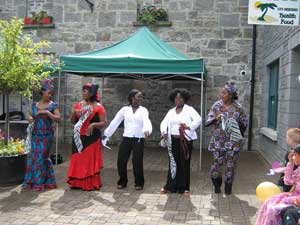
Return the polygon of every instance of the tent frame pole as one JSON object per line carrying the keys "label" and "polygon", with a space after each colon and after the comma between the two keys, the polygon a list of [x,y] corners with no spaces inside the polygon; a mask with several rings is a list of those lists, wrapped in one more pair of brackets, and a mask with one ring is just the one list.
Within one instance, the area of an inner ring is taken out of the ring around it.
{"label": "tent frame pole", "polygon": [[101,104],[103,104],[103,95],[104,91],[103,93],[104,89],[104,77],[102,74],[102,86],[100,91],[101,97]]}
{"label": "tent frame pole", "polygon": [[202,146],[203,140],[202,142],[203,138],[203,117],[204,119],[203,112],[203,81],[204,77],[202,72],[201,74],[201,98],[200,109],[200,113],[202,121],[200,125],[200,132],[199,139],[199,143],[200,147],[199,145],[200,150],[199,153],[199,171],[201,171],[202,167]]}
{"label": "tent frame pole", "polygon": [[[58,127],[58,123],[56,123],[56,138],[55,153],[56,154],[55,159],[55,165],[59,164],[58,163],[58,135],[59,135],[58,131],[59,131]],[[58,85],[58,99],[57,97],[58,101],[58,108],[60,105],[60,96],[61,80],[61,72],[59,69]]]}

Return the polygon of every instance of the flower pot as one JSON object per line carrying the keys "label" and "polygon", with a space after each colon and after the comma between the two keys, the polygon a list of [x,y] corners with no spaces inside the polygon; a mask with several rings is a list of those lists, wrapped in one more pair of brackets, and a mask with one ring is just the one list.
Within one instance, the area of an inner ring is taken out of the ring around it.
{"label": "flower pot", "polygon": [[45,17],[41,19],[41,23],[44,24],[51,24],[52,22],[52,18],[50,17]]}
{"label": "flower pot", "polygon": [[27,24],[32,24],[32,19],[28,17],[26,18],[24,18],[24,24],[29,25]]}
{"label": "flower pot", "polygon": [[23,154],[23,155],[12,156],[4,157],[0,157],[0,186],[7,186],[19,184],[23,182],[26,170],[27,162],[27,154]]}
{"label": "flower pot", "polygon": [[31,24],[38,24],[38,21],[36,20],[32,20]]}

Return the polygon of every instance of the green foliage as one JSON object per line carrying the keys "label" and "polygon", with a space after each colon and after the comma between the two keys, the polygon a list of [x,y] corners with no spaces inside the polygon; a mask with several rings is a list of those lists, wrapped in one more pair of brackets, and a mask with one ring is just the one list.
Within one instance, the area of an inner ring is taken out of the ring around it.
{"label": "green foliage", "polygon": [[143,13],[139,19],[139,21],[145,24],[149,25],[153,25],[157,23],[156,17],[153,15],[149,13],[145,13],[144,15]]}
{"label": "green foliage", "polygon": [[31,19],[37,21],[37,23],[41,24],[42,23],[42,19],[45,18],[49,18],[53,19],[53,18],[52,16],[48,16],[47,12],[42,10],[37,13],[35,12],[30,13],[32,14],[32,15]]}
{"label": "green foliage", "polygon": [[51,71],[44,71],[44,68],[50,65],[49,59],[42,54],[38,54],[39,51],[49,46],[47,42],[45,41],[34,43],[31,36],[27,35],[23,35],[23,20],[18,20],[13,17],[10,21],[0,20],[0,89],[0,93],[7,94],[17,91],[21,92],[25,96],[32,96],[32,91],[40,89],[40,81],[48,77],[50,72]]}
{"label": "green foliage", "polygon": [[139,21],[145,24],[154,26],[160,21],[168,21],[168,17],[167,13],[164,9],[160,8],[155,8],[157,7],[150,5],[152,6],[146,6],[142,8],[141,12],[138,16],[138,21]]}
{"label": "green foliage", "polygon": [[268,8],[274,9],[278,6],[274,3],[264,3],[257,6],[257,7],[261,9],[261,11],[263,11],[267,9]]}
{"label": "green foliage", "polygon": [[3,140],[0,140],[0,157],[10,156],[14,156],[21,155],[25,153],[24,151],[25,145],[25,141],[23,138],[22,140],[16,139],[16,140],[8,142],[7,146]]}

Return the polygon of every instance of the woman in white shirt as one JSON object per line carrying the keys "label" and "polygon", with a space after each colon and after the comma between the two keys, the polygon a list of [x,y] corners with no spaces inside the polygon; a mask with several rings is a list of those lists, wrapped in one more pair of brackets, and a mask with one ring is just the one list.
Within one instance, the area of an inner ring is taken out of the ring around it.
{"label": "woman in white shirt", "polygon": [[190,166],[193,143],[193,140],[197,140],[197,135],[195,131],[201,124],[201,117],[195,109],[189,105],[185,104],[189,99],[191,95],[186,89],[175,89],[170,93],[169,98],[171,101],[175,103],[175,107],[169,110],[160,125],[160,128],[163,138],[167,140],[168,153],[169,157],[169,168],[166,185],[161,190],[161,194],[170,193],[179,193],[190,194]]}
{"label": "woman in white shirt", "polygon": [[104,138],[111,137],[118,127],[123,120],[124,122],[124,128],[123,139],[119,147],[118,160],[117,164],[118,168],[119,177],[117,189],[122,189],[126,187],[128,182],[127,173],[127,165],[130,155],[131,151],[133,151],[132,164],[133,162],[133,169],[135,180],[135,190],[142,190],[144,186],[143,160],[144,144],[144,139],[149,137],[152,131],[152,125],[149,119],[149,113],[147,109],[141,105],[143,99],[143,95],[141,91],[134,89],[130,91],[128,97],[129,105],[122,107],[111,122],[109,126],[105,129],[104,134]]}

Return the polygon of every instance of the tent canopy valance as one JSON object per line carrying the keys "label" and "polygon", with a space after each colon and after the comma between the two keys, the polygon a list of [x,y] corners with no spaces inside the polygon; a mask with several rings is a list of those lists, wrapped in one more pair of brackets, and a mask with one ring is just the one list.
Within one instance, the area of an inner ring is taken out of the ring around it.
{"label": "tent canopy valance", "polygon": [[115,73],[126,74],[144,74],[151,79],[151,74],[188,74],[193,77],[201,79],[204,72],[204,62],[202,58],[192,59],[178,51],[160,39],[147,28],[143,27],[138,31],[128,38],[112,46],[103,49],[87,52],[61,56],[60,58],[63,63],[62,71],[73,73],[94,74],[101,73],[110,74]]}

